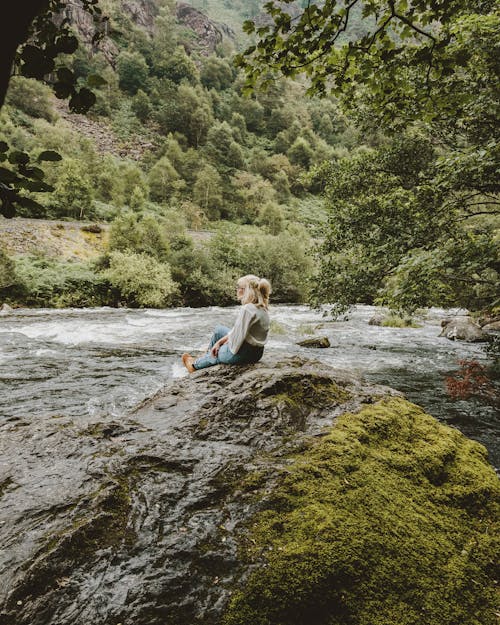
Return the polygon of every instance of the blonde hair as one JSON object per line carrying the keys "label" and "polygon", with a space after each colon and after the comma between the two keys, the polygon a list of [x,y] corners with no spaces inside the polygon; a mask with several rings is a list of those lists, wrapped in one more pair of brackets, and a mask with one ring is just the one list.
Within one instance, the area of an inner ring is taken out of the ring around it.
{"label": "blonde hair", "polygon": [[242,277],[238,280],[237,285],[245,290],[241,299],[241,303],[244,304],[252,303],[258,307],[261,307],[267,310],[269,303],[269,297],[271,293],[271,283],[266,279],[251,274]]}

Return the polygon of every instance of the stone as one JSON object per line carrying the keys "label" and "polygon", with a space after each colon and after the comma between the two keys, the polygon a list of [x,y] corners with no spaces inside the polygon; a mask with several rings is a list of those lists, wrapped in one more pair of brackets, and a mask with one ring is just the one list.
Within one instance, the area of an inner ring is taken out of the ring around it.
{"label": "stone", "polygon": [[316,348],[329,348],[331,345],[328,337],[324,336],[322,337],[315,337],[307,339],[301,340],[296,344],[303,347]]}
{"label": "stone", "polygon": [[489,323],[481,327],[483,331],[488,333],[493,332],[493,333],[500,332],[500,320],[498,320]]}
{"label": "stone", "polygon": [[385,314],[376,313],[376,314],[372,316],[368,322],[368,325],[379,326],[381,326],[385,318]]}
{"label": "stone", "polygon": [[[490,563],[494,533],[488,529],[499,484],[483,447],[437,421],[387,387],[370,385],[352,374],[309,359],[266,355],[258,364],[241,367],[216,366],[173,381],[124,417],[93,418],[86,423],[67,417],[11,420],[0,425],[0,623],[7,625],[27,625],[131,623],[135,625],[269,623],[330,622],[340,612],[350,622],[368,625],[357,612],[377,596],[377,609],[399,610],[401,589],[405,588],[405,612],[420,611],[423,599],[430,610],[429,625],[448,625],[466,621],[445,605],[458,593],[463,602],[478,601],[470,608],[477,621],[492,610],[488,596]],[[482,580],[480,588],[463,598],[461,582],[470,575]],[[400,589],[391,590],[388,580],[403,575]],[[460,553],[471,544],[471,561]],[[444,619],[437,623],[431,618],[438,609]],[[401,569],[391,571],[393,555]],[[260,578],[270,590],[261,594]],[[286,612],[272,614],[277,605]],[[446,554],[438,554],[445,540]],[[299,523],[296,537],[289,533]],[[318,572],[310,581],[307,571]],[[260,604],[263,617],[255,618]]]}
{"label": "stone", "polygon": [[10,314],[13,310],[13,308],[9,305],[7,303],[3,303],[1,307],[0,308],[0,314],[5,315]]}
{"label": "stone", "polygon": [[485,333],[469,316],[459,316],[447,320],[443,320],[442,325],[442,330],[439,336],[441,337],[445,337],[451,340],[462,340],[468,342],[477,342],[486,341],[487,337]]}

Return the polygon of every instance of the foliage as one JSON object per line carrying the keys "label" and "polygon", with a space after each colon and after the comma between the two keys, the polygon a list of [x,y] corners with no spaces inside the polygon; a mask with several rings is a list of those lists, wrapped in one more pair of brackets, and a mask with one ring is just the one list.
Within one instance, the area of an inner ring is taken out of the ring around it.
{"label": "foliage", "polygon": [[[498,526],[499,485],[496,475],[487,462],[485,448],[451,428],[442,425],[419,408],[399,398],[388,398],[360,410],[357,414],[343,414],[325,437],[311,442],[304,452],[288,459],[271,494],[256,493],[265,499],[241,539],[241,552],[251,573],[232,594],[223,625],[265,625],[314,623],[318,625],[413,625],[424,622],[428,625],[495,624],[495,555],[499,551]],[[470,579],[477,581],[472,589]]]}
{"label": "foliage", "polygon": [[109,257],[109,268],[103,271],[104,276],[119,293],[120,301],[132,306],[147,307],[164,307],[170,304],[176,292],[176,285],[172,279],[169,265],[145,254],[127,253],[112,251]]}
{"label": "foliage", "polygon": [[50,97],[51,92],[49,87],[33,79],[26,78],[22,76],[13,76],[10,81],[9,88],[6,99],[6,103],[11,106],[21,110],[32,117],[43,118],[50,122],[55,120],[55,114]]}
{"label": "foliage", "polygon": [[223,204],[222,187],[222,180],[217,170],[211,164],[206,164],[200,170],[197,175],[193,190],[193,199],[202,209],[207,217],[211,219],[217,219],[220,215],[220,210]]}
{"label": "foliage", "polygon": [[116,61],[116,65],[119,78],[119,84],[120,88],[132,95],[136,94],[139,89],[147,89],[148,82],[149,70],[144,58],[139,52],[134,52],[122,51]]}
{"label": "foliage", "polygon": [[498,244],[492,236],[491,229],[477,234],[464,223],[463,212],[455,207],[442,207],[448,191],[436,180],[440,175],[431,143],[423,137],[405,135],[374,151],[364,151],[333,163],[328,170],[326,188],[330,214],[325,240],[320,251],[320,273],[315,293],[316,301],[332,301],[344,306],[356,302],[376,302],[401,310],[412,311],[421,306],[441,305],[461,305],[477,309],[488,305],[494,300],[498,274]]}
{"label": "foliage", "polygon": [[183,188],[185,184],[167,157],[162,157],[153,167],[149,173],[148,180],[151,192],[151,197],[154,201],[161,202],[166,202],[175,195],[177,191]]}
{"label": "foliage", "polygon": [[[98,75],[88,76],[87,86],[77,86],[77,76],[60,59],[60,55],[73,54],[78,47],[78,40],[72,31],[68,13],[70,9],[69,4],[66,0],[48,0],[45,11],[35,16],[31,24],[27,21],[27,32],[21,32],[23,42],[17,51],[14,64],[14,72],[24,77],[44,80],[47,76],[51,76],[51,88],[59,99],[69,99],[69,107],[71,111],[82,113],[88,111],[95,102],[95,94],[88,88],[104,83],[103,79]],[[43,181],[43,174],[23,157],[23,161],[8,161],[17,166],[15,171],[3,168],[0,180],[0,214],[11,218],[15,213],[16,206],[40,212],[42,208],[40,204],[20,193],[20,189],[32,190],[35,185],[38,192],[46,192],[52,190]],[[95,0],[82,0],[80,9],[91,17],[97,29],[105,22],[100,8]],[[19,96],[19,83],[13,85],[13,97]],[[37,110],[36,102],[31,102],[31,108],[28,100],[25,105],[33,111]],[[96,30],[93,39],[93,44],[99,40],[102,33]],[[9,146],[2,144],[2,155],[9,151]],[[42,101],[38,108],[47,114],[47,110]],[[27,7],[27,15],[33,12],[34,7]],[[10,150],[9,158],[15,154],[15,150]],[[28,86],[24,83],[25,91]],[[3,105],[3,92],[1,101]]]}
{"label": "foliage", "polygon": [[491,380],[487,373],[486,367],[475,360],[459,360],[460,369],[453,375],[445,377],[445,382],[448,394],[454,399],[468,399],[472,397],[477,397],[489,400],[495,399],[497,395]]}
{"label": "foliage", "polygon": [[15,263],[8,255],[2,247],[0,247],[0,296],[7,289],[17,283],[17,278],[15,270]]}
{"label": "foliage", "polygon": [[14,149],[9,149],[9,145],[4,141],[0,141],[0,162],[5,163],[8,167],[0,166],[0,190],[1,212],[5,217],[12,217],[15,213],[16,206],[26,209],[38,216],[43,215],[44,210],[41,204],[24,193],[29,192],[45,192],[52,191],[53,187],[44,181],[45,173],[38,165],[43,161],[54,161],[62,159],[59,154],[51,150],[45,150],[39,154],[34,162],[28,153]]}
{"label": "foliage", "polygon": [[51,206],[55,216],[61,217],[72,217],[80,220],[92,216],[92,202],[94,195],[93,186],[89,177],[86,173],[81,171],[80,163],[73,159],[68,158],[61,163],[51,200]]}
{"label": "foliage", "polygon": [[145,254],[156,258],[160,261],[167,261],[170,249],[168,239],[166,233],[166,222],[160,220],[154,215],[150,213],[135,214],[131,212],[123,213],[112,222],[109,237],[109,250],[116,251],[139,254]]}
{"label": "foliage", "polygon": [[104,278],[91,263],[67,262],[39,257],[22,256],[15,259],[16,281],[8,291],[8,296],[11,301],[30,306],[47,307],[90,306],[98,306],[112,303],[109,297],[109,286]]}

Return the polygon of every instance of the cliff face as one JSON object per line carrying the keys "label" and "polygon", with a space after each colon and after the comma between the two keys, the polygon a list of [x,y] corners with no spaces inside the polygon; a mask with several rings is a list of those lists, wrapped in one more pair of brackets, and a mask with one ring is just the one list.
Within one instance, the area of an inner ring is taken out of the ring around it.
{"label": "cliff face", "polygon": [[[214,22],[200,11],[183,2],[178,2],[176,6],[176,18],[181,25],[192,31],[192,39],[189,44],[185,46],[188,53],[195,50],[200,53],[207,56],[214,53],[217,47],[222,41],[224,35],[232,39],[235,35],[228,26]],[[118,0],[121,11],[130,18],[135,25],[145,31],[150,36],[154,35],[155,21],[158,14],[158,7],[154,0]],[[93,48],[92,39],[94,32],[94,25],[90,16],[75,4],[71,10],[70,17],[87,48]],[[108,61],[113,64],[119,50],[111,37],[105,36],[99,43],[97,49],[102,52]]]}
{"label": "cliff face", "polygon": [[[30,422],[20,417],[2,425],[0,491],[0,577],[0,618],[7,625],[28,625],[133,623],[137,625],[248,623],[401,625],[401,614],[411,615],[405,622],[434,625],[493,623],[492,581],[494,501],[498,498],[498,482],[481,446],[437,422],[387,388],[366,385],[355,378],[312,361],[276,359],[266,354],[260,364],[246,367],[215,367],[176,381],[122,419],[71,419],[60,415]],[[472,576],[479,585],[472,594],[463,587]]]}

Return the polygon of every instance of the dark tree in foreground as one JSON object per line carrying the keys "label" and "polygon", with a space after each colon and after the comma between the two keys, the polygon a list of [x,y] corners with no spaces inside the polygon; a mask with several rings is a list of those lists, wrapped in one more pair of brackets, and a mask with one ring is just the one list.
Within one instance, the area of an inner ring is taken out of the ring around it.
{"label": "dark tree in foreground", "polygon": [[[95,101],[95,96],[89,88],[103,83],[99,76],[90,76],[87,87],[78,85],[76,75],[62,62],[58,62],[59,55],[75,53],[80,42],[71,28],[71,22],[67,10],[70,3],[66,0],[29,0],[24,2],[10,3],[0,23],[0,108],[3,104],[11,75],[16,74],[46,82],[51,86],[56,96],[61,99],[69,99],[69,110],[81,113],[88,111]],[[44,171],[36,165],[42,160],[59,160],[60,156],[54,151],[43,152],[36,163],[32,163],[27,153],[13,150],[4,142],[0,142],[0,162],[8,162],[8,167],[0,167],[0,214],[10,218],[14,215],[16,206],[22,206],[35,212],[43,210],[39,203],[27,196],[24,192],[42,192],[53,191],[52,187],[44,182]],[[102,36],[101,24],[105,21],[98,5],[98,0],[80,0],[81,9],[91,15],[97,27],[93,42],[97,42]],[[9,19],[5,19],[7,11]]]}

